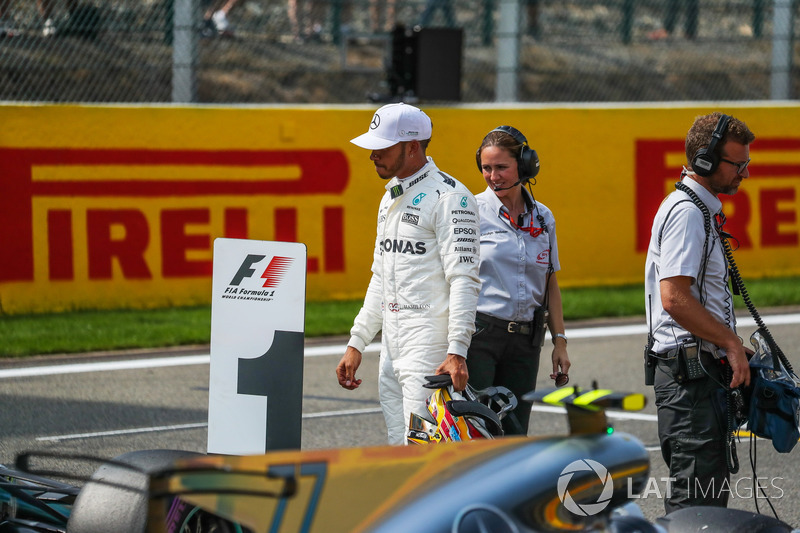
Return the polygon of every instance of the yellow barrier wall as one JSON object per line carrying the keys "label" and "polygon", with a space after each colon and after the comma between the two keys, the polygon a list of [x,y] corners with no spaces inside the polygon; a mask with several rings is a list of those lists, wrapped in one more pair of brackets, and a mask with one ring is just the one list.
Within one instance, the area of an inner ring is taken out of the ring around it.
{"label": "yellow barrier wall", "polygon": [[[16,313],[88,308],[147,307],[209,303],[213,239],[219,236],[305,242],[308,247],[308,300],[362,298],[369,276],[377,206],[384,186],[374,172],[368,152],[347,142],[366,129],[377,106],[232,107],[12,106],[0,106],[0,313]],[[678,178],[683,160],[683,138],[695,116],[718,109],[746,121],[758,138],[751,148],[751,176],[736,195],[725,199],[729,230],[741,243],[736,258],[745,278],[800,274],[798,191],[800,182],[800,105],[710,105],[691,106],[591,107],[424,107],[435,123],[429,153],[441,167],[478,193],[486,187],[475,163],[475,151],[486,132],[501,124],[511,124],[526,134],[542,163],[533,194],[556,215],[564,286],[612,285],[641,282],[650,222],[659,203]]]}

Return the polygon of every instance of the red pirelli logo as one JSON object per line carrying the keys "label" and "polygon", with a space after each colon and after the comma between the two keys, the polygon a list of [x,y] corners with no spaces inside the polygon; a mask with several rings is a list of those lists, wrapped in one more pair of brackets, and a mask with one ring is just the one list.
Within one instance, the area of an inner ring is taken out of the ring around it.
{"label": "red pirelli logo", "polygon": [[[800,230],[797,226],[799,206],[797,197],[800,184],[800,139],[757,139],[751,146],[750,176],[733,196],[722,195],[723,209],[728,215],[726,230],[734,236],[741,249],[787,247],[797,247]],[[672,190],[671,185],[678,181],[685,158],[684,142],[680,140],[636,140],[635,186],[636,190],[636,252],[645,252],[648,246],[653,217],[666,194]],[[751,225],[756,208],[760,216],[760,228],[756,234]]]}
{"label": "red pirelli logo", "polygon": [[[84,227],[89,280],[111,279],[112,263],[117,260],[125,279],[137,280],[150,279],[157,275],[166,278],[211,276],[212,259],[192,259],[192,252],[211,250],[211,243],[215,237],[249,238],[248,209],[237,202],[222,208],[221,215],[209,207],[170,207],[169,198],[217,197],[250,199],[259,196],[341,195],[349,182],[349,166],[344,153],[337,150],[236,151],[109,149],[0,149],[0,245],[4,258],[0,263],[0,282],[34,280],[34,201],[41,199],[64,199],[55,207],[47,207],[44,219],[47,247],[47,277],[51,280],[75,280],[75,227]],[[323,244],[321,257],[308,257],[308,272],[344,272],[344,207],[335,202],[323,207],[319,221]],[[85,180],[80,174],[84,169],[122,168],[126,167],[150,169],[180,168],[182,176],[178,179],[149,178],[146,172],[140,176],[93,175]],[[297,242],[298,206],[274,207],[273,214],[275,240]],[[86,218],[76,226],[70,201],[86,198],[115,200],[110,207],[91,207],[79,213]],[[222,216],[223,235],[189,233],[186,227],[209,225],[213,216]],[[224,168],[273,170],[269,178],[238,179],[235,172],[227,177]],[[149,264],[145,254],[154,233],[159,232],[160,265]],[[38,179],[36,170],[43,168],[59,168],[59,179]],[[186,178],[195,169],[217,169],[219,176],[204,175],[203,179]],[[142,204],[158,206],[158,220],[151,220],[141,208]],[[116,199],[130,199],[122,208]],[[285,177],[281,175],[282,169],[291,169]]]}

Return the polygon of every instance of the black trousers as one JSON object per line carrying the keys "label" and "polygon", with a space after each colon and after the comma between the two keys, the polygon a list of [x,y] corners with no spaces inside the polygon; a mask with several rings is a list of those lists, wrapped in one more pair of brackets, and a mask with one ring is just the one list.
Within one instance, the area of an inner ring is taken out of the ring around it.
{"label": "black trousers", "polygon": [[659,361],[656,369],[654,386],[658,417],[658,428],[662,457],[668,466],[671,478],[670,493],[664,502],[666,514],[685,507],[701,505],[726,507],[730,491],[730,478],[726,457],[727,424],[722,373],[709,355],[703,359],[705,368],[710,370],[710,375],[701,379],[679,383],[672,377],[677,360]]}
{"label": "black trousers", "polygon": [[479,326],[472,338],[471,345],[468,352],[467,363],[469,375],[469,384],[478,390],[492,386],[504,386],[514,393],[519,403],[513,413],[520,425],[515,426],[508,416],[502,420],[505,435],[526,435],[528,427],[532,404],[521,400],[522,395],[535,389],[541,346],[532,346],[530,335],[511,333],[497,326],[490,325],[483,328]]}

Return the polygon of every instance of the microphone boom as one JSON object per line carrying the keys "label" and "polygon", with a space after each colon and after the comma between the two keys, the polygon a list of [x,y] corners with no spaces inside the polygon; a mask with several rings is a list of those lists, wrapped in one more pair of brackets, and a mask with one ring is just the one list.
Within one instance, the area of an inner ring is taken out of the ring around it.
{"label": "microphone boom", "polygon": [[517,180],[517,182],[508,187],[494,187],[493,190],[495,191],[499,191],[508,190],[520,184],[521,184],[521,180]]}

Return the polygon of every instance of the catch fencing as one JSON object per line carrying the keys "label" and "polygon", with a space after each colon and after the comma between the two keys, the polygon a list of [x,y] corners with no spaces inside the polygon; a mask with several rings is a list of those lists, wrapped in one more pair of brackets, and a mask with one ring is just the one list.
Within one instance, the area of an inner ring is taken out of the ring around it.
{"label": "catch fencing", "polygon": [[[401,98],[423,101],[480,103],[498,101],[541,102],[608,102],[797,99],[800,95],[799,0],[289,0],[281,2],[266,0],[178,0],[82,0],[0,1],[0,74],[0,100],[21,102],[150,103],[187,102],[214,104],[251,103],[281,104],[378,102]],[[426,84],[437,86],[456,80],[456,94],[426,96],[413,79],[414,64],[398,84],[403,54],[417,62],[438,54],[449,35],[458,39],[458,57],[447,57],[443,68],[429,65]],[[408,42],[397,39],[418,29],[460,28],[408,56]],[[503,90],[502,83],[513,83],[511,90]]]}

